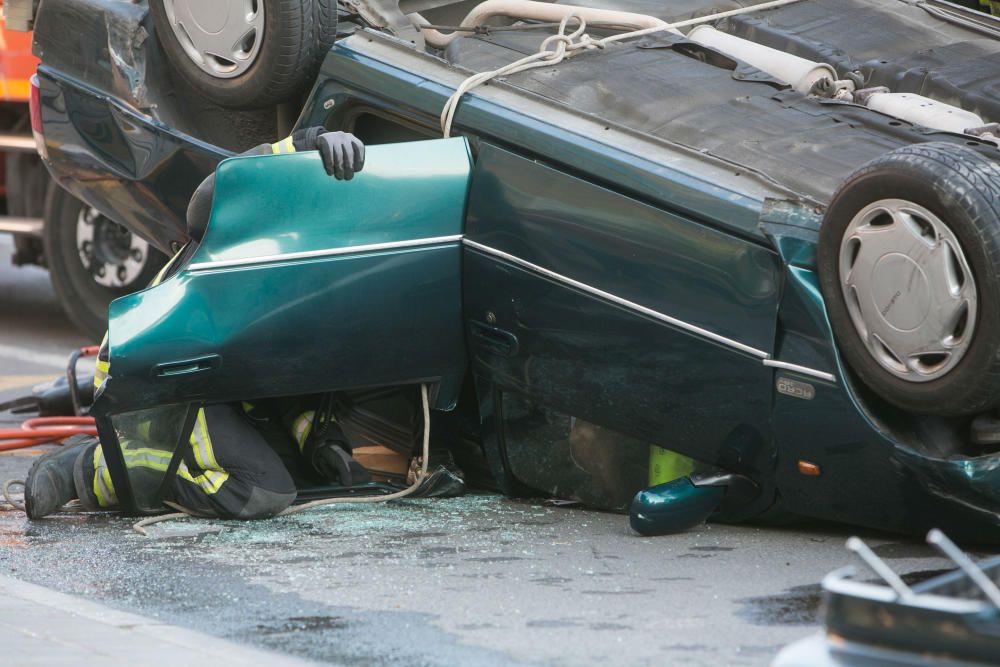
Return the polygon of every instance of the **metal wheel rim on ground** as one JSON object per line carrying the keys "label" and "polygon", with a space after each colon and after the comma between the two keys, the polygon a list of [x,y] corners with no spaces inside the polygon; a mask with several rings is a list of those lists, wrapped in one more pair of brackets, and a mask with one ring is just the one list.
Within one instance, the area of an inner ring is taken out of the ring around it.
{"label": "metal wheel rim on ground", "polygon": [[163,0],[169,26],[187,56],[203,71],[216,78],[226,79],[236,77],[247,71],[254,63],[264,36],[264,0]]}
{"label": "metal wheel rim on ground", "polygon": [[839,258],[840,282],[849,315],[856,330],[871,356],[886,370],[897,377],[912,382],[927,382],[941,377],[953,369],[967,352],[975,332],[977,309],[977,286],[961,246],[952,230],[936,215],[922,206],[902,199],[882,199],[866,206],[853,217],[842,238]]}

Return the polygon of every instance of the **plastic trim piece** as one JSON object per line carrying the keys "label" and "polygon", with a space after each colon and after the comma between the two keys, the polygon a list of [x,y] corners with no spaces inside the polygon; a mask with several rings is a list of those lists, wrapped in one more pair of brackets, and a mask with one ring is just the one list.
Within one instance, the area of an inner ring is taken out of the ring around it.
{"label": "plastic trim piece", "polygon": [[311,259],[350,254],[375,252],[413,247],[433,246],[448,243],[458,242],[462,239],[462,235],[449,235],[392,242],[323,249],[299,252],[260,256],[228,260],[221,260],[202,262],[191,264],[187,270],[191,272],[198,272],[216,269],[279,263],[307,259]]}

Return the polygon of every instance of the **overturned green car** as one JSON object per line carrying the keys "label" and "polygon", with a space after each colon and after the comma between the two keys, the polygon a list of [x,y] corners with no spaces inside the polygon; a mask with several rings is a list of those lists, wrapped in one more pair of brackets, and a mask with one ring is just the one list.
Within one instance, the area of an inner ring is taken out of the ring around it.
{"label": "overturned green car", "polygon": [[[141,5],[74,1],[40,9],[34,29],[40,52],[38,130],[49,169],[65,187],[145,238],[176,253],[165,281],[111,304],[111,373],[95,404],[103,439],[116,439],[114,421],[141,409],[174,409],[181,443],[185,414],[207,403],[390,386],[429,385],[432,409],[460,415],[452,438],[484,458],[497,487],[510,494],[545,494],[618,510],[649,483],[650,445],[692,457],[700,470],[691,486],[716,489],[710,512],[727,521],[796,515],[914,533],[939,525],[963,540],[1000,541],[1000,125],[1000,20],[945,1],[851,0],[771,3],[763,9],[702,1],[653,11],[644,2],[535,3],[369,3],[341,11],[340,38],[327,54],[294,126],[351,130],[370,146],[365,169],[349,182],[330,181],[309,154],[235,158],[220,165],[212,219],[201,243],[191,241],[182,217],[189,193],[229,148],[240,148],[249,120],[226,134],[180,103],[156,40],[127,38],[159,29]],[[59,25],[90,11],[96,42],[128,46],[96,68],[58,47]],[[572,48],[570,56],[521,71],[501,71],[442,112],[462,82],[530,56],[544,49]],[[133,512],[154,509],[136,499]]]}

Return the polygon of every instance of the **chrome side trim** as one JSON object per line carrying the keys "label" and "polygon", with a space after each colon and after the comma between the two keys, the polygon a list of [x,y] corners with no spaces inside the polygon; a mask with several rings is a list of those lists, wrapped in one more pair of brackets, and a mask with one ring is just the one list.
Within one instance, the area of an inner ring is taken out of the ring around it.
{"label": "chrome side trim", "polygon": [[814,377],[830,382],[836,382],[836,377],[830,373],[770,358],[767,358],[762,361],[765,366],[787,370]]}
{"label": "chrome side trim", "polygon": [[463,244],[487,254],[495,256],[556,281],[570,286],[620,306],[686,331],[716,343],[732,348],[749,355],[765,360],[769,357],[769,353],[731,339],[617,296],[552,271],[505,252],[465,238]]}
{"label": "chrome side trim", "polygon": [[400,241],[296,252],[236,259],[200,262],[189,265],[186,269],[191,272],[196,272],[222,268],[227,268],[268,264],[299,260],[320,258],[351,254],[367,253],[398,249],[438,245],[457,242],[463,239],[461,235],[446,236],[415,239]]}

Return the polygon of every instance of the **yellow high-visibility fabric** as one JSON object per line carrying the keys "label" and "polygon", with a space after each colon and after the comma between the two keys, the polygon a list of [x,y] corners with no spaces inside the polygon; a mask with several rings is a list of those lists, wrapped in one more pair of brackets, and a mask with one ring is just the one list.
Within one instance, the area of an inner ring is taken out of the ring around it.
{"label": "yellow high-visibility fabric", "polygon": [[[93,380],[95,389],[99,388],[106,378],[108,374],[110,365],[109,361],[98,359],[96,362],[96,366]],[[108,333],[106,332],[103,337],[100,347],[102,350],[108,343]]]}
{"label": "yellow high-visibility fabric", "polygon": [[293,434],[296,440],[300,452],[302,451],[307,440],[310,432],[315,413],[314,411],[308,411],[299,415],[293,422]]}
{"label": "yellow high-visibility fabric", "polygon": [[695,463],[693,459],[655,445],[649,445],[649,485],[653,486],[671,481],[690,474],[695,470]]}
{"label": "yellow high-visibility fabric", "polygon": [[206,470],[198,475],[192,475],[186,464],[182,461],[179,466],[177,474],[183,479],[197,485],[207,494],[213,494],[218,492],[222,486],[229,478],[229,473],[217,470]]}
{"label": "yellow high-visibility fabric", "polygon": [[295,153],[294,143],[291,137],[287,137],[284,139],[270,145],[273,154],[280,154]]}
{"label": "yellow high-visibility fabric", "polygon": [[178,475],[185,480],[196,484],[209,494],[213,494],[217,492],[229,477],[229,473],[222,468],[215,457],[204,409],[199,409],[195,424],[189,440],[195,459],[202,471],[200,475],[192,475],[185,463],[181,463],[178,469]]}
{"label": "yellow high-visibility fabric", "polygon": [[203,409],[199,409],[196,421],[190,437],[190,443],[196,460],[200,468],[207,470],[222,470],[215,457],[210,436],[209,435],[206,417]]}
{"label": "yellow high-visibility fabric", "polygon": [[[210,439],[207,450],[198,451],[202,443],[196,444],[192,438],[191,444],[196,460],[211,461],[216,468],[197,471],[194,475],[183,461],[179,464],[177,472],[179,477],[198,486],[207,494],[217,493],[229,478],[229,473],[219,468],[211,448]],[[161,472],[167,472],[172,456],[170,452],[159,449],[137,446],[128,441],[122,441],[121,448],[127,469],[144,468]],[[93,486],[95,496],[100,507],[112,507],[117,505],[117,497],[100,443],[95,449],[93,464],[95,471]],[[199,421],[205,425],[204,415],[200,410]],[[199,431],[197,422],[194,430]]]}
{"label": "yellow high-visibility fabric", "polygon": [[102,451],[102,447],[99,443],[95,449],[93,462],[95,471],[93,483],[93,490],[98,503],[102,507],[114,507],[117,503],[117,497],[112,484],[110,474]]}

